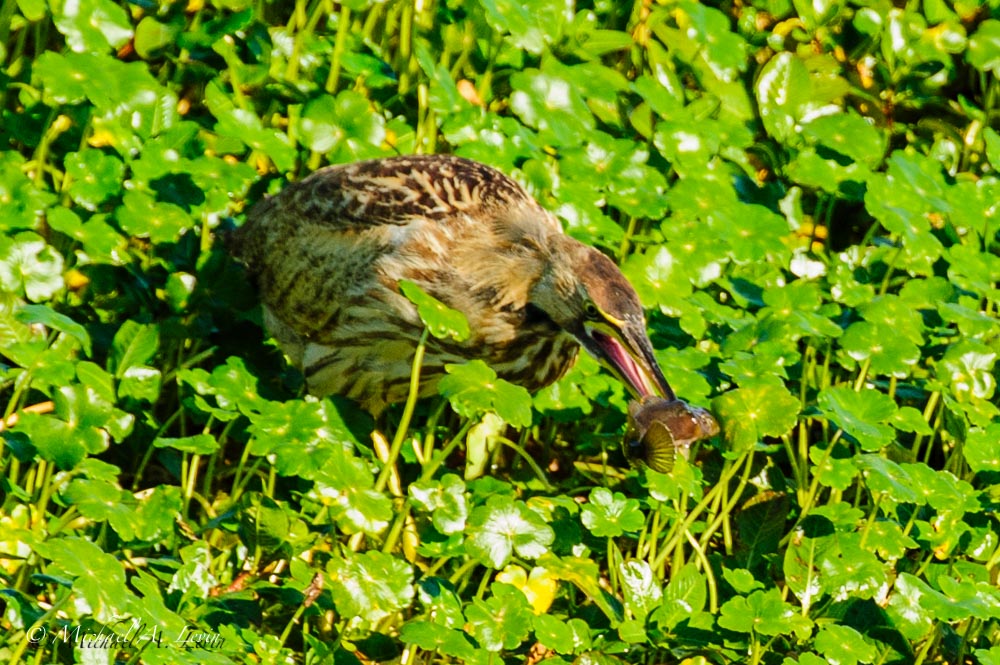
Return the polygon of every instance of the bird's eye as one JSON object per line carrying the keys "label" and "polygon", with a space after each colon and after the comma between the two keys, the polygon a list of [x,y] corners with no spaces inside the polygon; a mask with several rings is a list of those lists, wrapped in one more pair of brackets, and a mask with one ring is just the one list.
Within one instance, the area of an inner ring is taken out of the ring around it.
{"label": "bird's eye", "polygon": [[587,319],[594,321],[599,320],[601,317],[599,308],[592,301],[588,301],[584,306],[584,313]]}

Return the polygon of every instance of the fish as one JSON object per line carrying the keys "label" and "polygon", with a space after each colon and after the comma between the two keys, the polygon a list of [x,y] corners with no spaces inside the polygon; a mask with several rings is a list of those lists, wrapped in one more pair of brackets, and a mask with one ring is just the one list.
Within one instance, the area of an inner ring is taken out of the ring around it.
{"label": "fish", "polygon": [[659,473],[669,473],[673,468],[678,453],[687,457],[690,447],[697,441],[710,438],[720,432],[719,424],[709,411],[677,399],[670,400],[656,396],[646,396],[640,401],[630,401],[628,422],[622,444],[625,455],[634,466],[646,466]]}

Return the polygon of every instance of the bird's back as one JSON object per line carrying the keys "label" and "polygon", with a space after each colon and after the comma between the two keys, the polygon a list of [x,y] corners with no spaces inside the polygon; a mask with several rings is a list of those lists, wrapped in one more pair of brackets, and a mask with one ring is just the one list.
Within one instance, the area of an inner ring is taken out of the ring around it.
{"label": "bird's back", "polygon": [[521,345],[542,345],[538,352],[549,355],[546,383],[558,378],[575,356],[575,345],[545,321],[525,321],[526,294],[541,268],[548,243],[561,232],[558,222],[510,178],[482,164],[450,156],[409,156],[324,168],[257,204],[230,240],[231,252],[245,263],[261,291],[267,327],[304,373],[312,393],[344,393],[375,409],[405,397],[413,353],[423,327],[412,304],[399,292],[398,281],[405,278],[467,316],[474,336],[463,344],[432,340],[425,362],[425,391],[429,393],[444,364],[479,356],[515,380],[546,369],[524,367]]}

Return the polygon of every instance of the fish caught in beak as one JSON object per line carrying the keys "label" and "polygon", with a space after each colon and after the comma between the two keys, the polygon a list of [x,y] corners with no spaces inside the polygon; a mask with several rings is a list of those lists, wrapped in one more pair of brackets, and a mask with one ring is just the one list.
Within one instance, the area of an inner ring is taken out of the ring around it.
{"label": "fish caught in beak", "polygon": [[693,443],[717,435],[720,430],[718,423],[710,412],[700,407],[692,406],[681,400],[667,400],[656,396],[630,402],[627,428],[622,444],[625,455],[633,465],[644,465],[660,473],[668,473],[672,470],[678,453],[686,458]]}

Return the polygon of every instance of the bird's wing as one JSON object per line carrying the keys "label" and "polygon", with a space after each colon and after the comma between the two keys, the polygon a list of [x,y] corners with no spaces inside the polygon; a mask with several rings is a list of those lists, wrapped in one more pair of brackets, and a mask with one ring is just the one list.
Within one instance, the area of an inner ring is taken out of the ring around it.
{"label": "bird's wing", "polygon": [[485,218],[492,212],[519,205],[536,204],[520,185],[495,169],[469,160],[447,155],[416,155],[389,159],[371,160],[320,169],[298,183],[291,185],[272,201],[297,212],[300,217],[332,225],[338,228],[363,227],[382,224],[407,224],[415,219],[450,220],[462,215]]}
{"label": "bird's wing", "polygon": [[395,157],[324,168],[255,205],[230,241],[231,252],[248,266],[274,315],[310,339],[324,338],[343,319],[355,319],[350,303],[400,298],[395,285],[398,279],[411,279],[445,302],[475,318],[475,307],[525,306],[527,289],[537,276],[539,257],[552,234],[562,232],[556,219],[542,208],[513,180],[490,167],[451,155]]}

